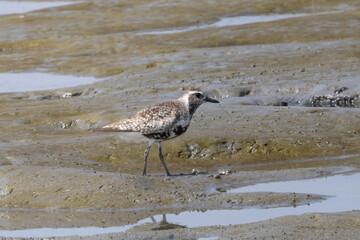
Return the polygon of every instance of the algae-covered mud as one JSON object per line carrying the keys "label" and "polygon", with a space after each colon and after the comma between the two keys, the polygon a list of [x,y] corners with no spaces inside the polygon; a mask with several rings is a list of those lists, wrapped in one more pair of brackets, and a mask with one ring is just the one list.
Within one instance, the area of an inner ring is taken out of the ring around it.
{"label": "algae-covered mud", "polygon": [[[340,239],[354,239],[359,234],[360,208],[347,203],[348,193],[358,194],[357,178],[360,167],[360,86],[360,4],[357,0],[285,1],[276,0],[236,1],[84,1],[24,1],[15,3],[33,7],[21,12],[11,12],[11,4],[7,1],[0,2],[8,10],[0,16],[0,237],[40,237],[104,239],[109,238],[238,239]],[[91,129],[125,118],[149,105],[178,98],[190,87],[202,88],[209,96],[220,101],[217,105],[203,104],[195,114],[190,127],[184,135],[163,144],[163,152],[168,168],[176,177],[166,177],[155,150],[151,150],[148,159],[148,177],[142,176],[143,156],[148,141],[135,133],[93,133]],[[299,183],[316,179],[326,185],[341,182],[346,175],[355,179],[343,183],[349,188],[347,192],[328,191],[314,183],[314,189],[295,187]],[[278,181],[292,181],[294,188],[283,191],[275,188],[267,192],[268,185],[255,191],[246,189]],[[350,208],[341,208],[342,203]]]}

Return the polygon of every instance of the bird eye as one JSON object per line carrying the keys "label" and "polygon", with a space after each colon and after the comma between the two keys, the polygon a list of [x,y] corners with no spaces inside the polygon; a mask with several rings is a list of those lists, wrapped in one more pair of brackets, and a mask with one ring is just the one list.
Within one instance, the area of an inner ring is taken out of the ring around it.
{"label": "bird eye", "polygon": [[200,93],[195,93],[195,96],[198,98],[200,98],[202,94]]}

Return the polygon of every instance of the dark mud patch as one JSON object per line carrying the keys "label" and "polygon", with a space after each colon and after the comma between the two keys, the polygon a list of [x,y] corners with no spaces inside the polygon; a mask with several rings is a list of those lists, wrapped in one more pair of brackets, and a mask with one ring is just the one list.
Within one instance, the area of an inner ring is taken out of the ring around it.
{"label": "dark mud patch", "polygon": [[329,95],[324,95],[320,96],[316,96],[312,97],[310,101],[310,105],[313,107],[340,107],[359,108],[360,106],[360,95],[347,96]]}

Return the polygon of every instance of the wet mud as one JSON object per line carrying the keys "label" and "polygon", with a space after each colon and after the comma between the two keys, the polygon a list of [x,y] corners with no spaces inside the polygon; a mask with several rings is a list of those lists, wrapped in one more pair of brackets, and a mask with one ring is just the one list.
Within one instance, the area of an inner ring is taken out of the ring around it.
{"label": "wet mud", "polygon": [[[306,239],[322,232],[332,240],[341,236],[356,236],[359,216],[358,211],[334,214],[307,214],[296,217],[290,216],[254,223],[231,226],[211,226],[196,228],[185,228],[168,225],[164,228],[157,216],[153,223],[150,217],[196,210],[201,211],[225,209],[268,208],[310,204],[326,199],[322,195],[299,193],[255,193],[229,194],[228,189],[265,182],[307,179],[337,174],[339,168],[348,167],[354,172],[359,172],[360,126],[359,97],[360,55],[359,47],[360,6],[357,1],[263,1],[198,1],[194,2],[180,1],[105,1],[88,0],[69,5],[19,14],[0,16],[0,72],[11,73],[37,72],[92,77],[102,80],[91,84],[43,91],[0,92],[0,224],[3,231],[42,227],[59,228],[94,226],[107,227],[134,224],[146,218],[155,225],[142,227],[138,225],[131,230],[96,236],[100,239],[137,237],[146,238],[183,238],[216,237],[220,239],[233,238],[274,238]],[[148,166],[149,177],[141,176],[147,140],[136,134],[91,132],[91,129],[122,119],[149,105],[178,98],[189,87],[201,87],[209,96],[219,100],[221,104],[201,106],[195,114],[190,127],[184,135],[163,144],[164,159],[175,177],[167,177],[155,150],[150,151]],[[275,14],[310,14],[300,17],[215,28],[200,27],[215,23],[224,17],[273,15]],[[195,26],[196,30],[163,34],[147,34],[153,31],[164,31]],[[330,228],[331,223],[339,227],[336,233]],[[305,231],[296,231],[300,225]]]}

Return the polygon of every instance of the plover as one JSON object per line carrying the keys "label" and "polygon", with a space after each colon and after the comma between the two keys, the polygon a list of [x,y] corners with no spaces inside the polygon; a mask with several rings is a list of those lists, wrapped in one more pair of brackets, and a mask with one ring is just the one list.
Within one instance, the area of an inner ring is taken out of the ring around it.
{"label": "plover", "polygon": [[140,111],[126,119],[105,126],[95,130],[114,132],[138,132],[149,139],[149,144],[144,155],[144,164],[143,175],[146,175],[147,159],[149,151],[153,144],[157,141],[159,149],[159,156],[162,163],[168,176],[171,176],[170,172],[167,167],[162,154],[162,142],[176,137],[181,135],[188,129],[192,116],[200,105],[206,102],[219,103],[219,101],[208,97],[199,89],[190,89],[178,99],[160,104],[150,106]]}

